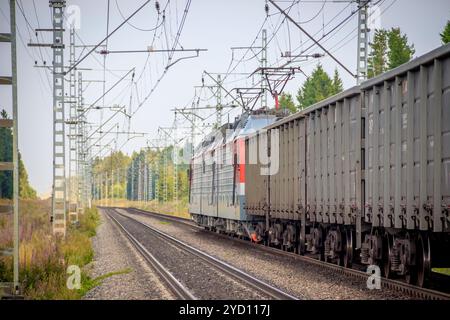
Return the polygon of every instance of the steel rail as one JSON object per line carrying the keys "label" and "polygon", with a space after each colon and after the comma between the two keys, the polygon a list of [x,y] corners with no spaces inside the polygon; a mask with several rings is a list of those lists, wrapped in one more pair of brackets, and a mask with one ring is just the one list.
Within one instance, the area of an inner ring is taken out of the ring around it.
{"label": "steel rail", "polygon": [[204,252],[185,243],[140,221],[132,217],[120,213],[116,211],[117,214],[127,218],[143,226],[155,235],[163,240],[171,243],[180,249],[191,254],[204,261],[213,267],[220,270],[224,273],[240,281],[245,283],[253,288],[274,299],[281,300],[298,300],[298,298],[283,291],[269,284],[264,282],[245,272]]}
{"label": "steel rail", "polygon": [[111,215],[110,211],[111,209],[105,209],[108,217],[112,219],[134,246],[138,251],[144,258],[153,268],[164,282],[168,285],[169,289],[173,292],[176,297],[183,300],[197,300],[197,298],[182,284],[150,253],[117,219]]}
{"label": "steel rail", "polygon": [[[197,230],[202,230],[222,238],[228,239],[258,248],[264,251],[272,253],[281,256],[291,257],[298,260],[317,265],[319,267],[330,270],[362,280],[366,281],[370,275],[365,272],[359,270],[346,268],[332,263],[323,261],[310,257],[301,255],[291,252],[281,250],[276,248],[258,244],[250,241],[229,236],[229,235],[217,233],[196,225],[189,219],[159,213],[151,212],[135,208],[129,208],[129,209],[144,215],[153,216],[172,221],[175,221],[191,227]],[[394,290],[405,294],[415,298],[431,300],[450,300],[450,294],[426,288],[423,288],[400,281],[392,279],[382,278],[381,279],[381,286],[382,288]]]}

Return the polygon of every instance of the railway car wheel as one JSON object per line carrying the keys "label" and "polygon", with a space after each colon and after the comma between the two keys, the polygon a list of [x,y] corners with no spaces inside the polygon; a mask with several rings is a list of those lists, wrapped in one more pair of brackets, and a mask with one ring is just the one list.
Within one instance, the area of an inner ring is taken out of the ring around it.
{"label": "railway car wheel", "polygon": [[341,260],[341,265],[342,265],[347,268],[351,268],[352,267],[353,255],[353,234],[352,230],[348,229],[346,229],[345,234],[345,241],[343,253],[340,260]]}
{"label": "railway car wheel", "polygon": [[393,277],[393,274],[391,262],[391,258],[393,247],[393,240],[392,236],[385,232],[383,236],[382,249],[382,254],[383,272],[385,277],[389,279]]}
{"label": "railway car wheel", "polygon": [[417,239],[416,250],[417,254],[416,258],[417,268],[417,285],[421,287],[425,287],[429,279],[431,268],[431,254],[430,241],[428,236],[424,234],[419,234]]}
{"label": "railway car wheel", "polygon": [[306,251],[306,242],[304,237],[301,231],[302,230],[300,230],[298,238],[297,253],[301,255],[304,255]]}
{"label": "railway car wheel", "polygon": [[406,237],[406,238],[408,245],[408,252],[406,254],[408,258],[404,260],[407,260],[407,268],[408,268],[407,272],[405,276],[405,279],[408,284],[416,284],[417,280],[417,263],[413,263],[417,261],[416,245],[416,241],[412,235],[408,233]]}

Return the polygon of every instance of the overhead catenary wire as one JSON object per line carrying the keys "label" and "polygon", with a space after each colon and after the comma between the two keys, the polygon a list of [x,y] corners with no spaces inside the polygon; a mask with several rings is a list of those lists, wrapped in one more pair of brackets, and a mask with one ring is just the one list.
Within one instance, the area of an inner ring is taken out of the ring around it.
{"label": "overhead catenary wire", "polygon": [[180,24],[177,33],[176,37],[172,46],[172,51],[170,54],[163,72],[154,85],[146,97],[140,103],[136,109],[130,116],[134,116],[141,108],[144,104],[150,97],[156,89],[166,74],[168,70],[171,65],[171,62],[173,57],[174,51],[177,45],[183,29],[189,9],[192,0],[188,0],[186,4]]}
{"label": "overhead catenary wire", "polygon": [[73,68],[75,68],[83,61],[89,56],[110,37],[118,30],[129,20],[133,17],[148,4],[151,0],[147,0],[138,8],[125,20],[121,23],[110,33],[102,40],[96,45],[86,54],[81,58],[72,66],[65,72],[66,74],[70,72]]}
{"label": "overhead catenary wire", "polygon": [[312,36],[301,26],[281,8],[272,0],[269,0],[272,4],[273,5],[285,15],[288,20],[289,20],[296,26],[306,35],[318,46],[329,56],[354,78],[356,78],[356,75],[351,71],[338,59],[321,44]]}
{"label": "overhead catenary wire", "polygon": [[[34,33],[34,29],[30,22],[29,21],[23,8],[23,5],[21,1],[17,1],[17,5],[26,23],[26,27],[31,41],[32,35],[30,34]],[[29,52],[28,48],[25,44],[19,29],[19,36],[22,42],[26,48],[31,58],[35,61],[38,60],[34,58],[34,55]],[[48,86],[50,86],[49,87],[50,92],[52,87],[51,82],[49,76],[47,72],[44,72],[46,77]],[[41,58],[42,62],[45,62],[41,48],[39,46],[39,54]],[[39,39],[37,33],[35,33],[37,41],[38,40],[39,42]],[[39,77],[40,77],[42,82],[43,82],[40,71],[39,73]],[[37,22],[39,26],[39,21],[37,17]],[[17,28],[18,30],[18,25]]]}
{"label": "overhead catenary wire", "polygon": [[[144,32],[154,31],[158,29],[161,25],[158,25],[158,22],[155,27],[146,29],[145,28],[141,28],[136,26],[129,21],[127,21],[127,24],[134,29]],[[115,0],[116,6],[117,9],[122,19],[126,20],[126,18],[123,13],[118,3],[118,0]],[[170,0],[168,0],[166,6],[170,3]],[[158,20],[159,18],[160,12],[158,12]],[[155,4],[159,2],[157,1],[156,1]],[[163,23],[162,21],[161,24]]]}

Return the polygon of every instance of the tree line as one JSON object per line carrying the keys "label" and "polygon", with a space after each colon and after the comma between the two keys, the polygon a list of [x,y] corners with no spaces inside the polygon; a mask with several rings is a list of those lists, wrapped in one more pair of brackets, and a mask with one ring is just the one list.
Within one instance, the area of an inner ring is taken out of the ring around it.
{"label": "tree line", "polygon": [[165,200],[170,201],[175,200],[175,178],[174,174],[176,165],[177,172],[178,194],[178,200],[187,201],[188,193],[188,164],[175,164],[173,160],[173,145],[156,150],[144,149],[139,152],[133,152],[131,156],[126,155],[120,151],[114,152],[102,159],[98,158],[94,160],[93,167],[94,182],[93,189],[94,195],[99,195],[101,191],[101,198],[111,198],[133,200],[157,200],[161,202]]}
{"label": "tree line", "polygon": [[[0,162],[12,162],[13,158],[13,133],[11,128],[0,128]],[[36,191],[30,186],[26,169],[22,160],[20,152],[19,153],[19,196],[23,199],[36,199],[37,197]],[[12,199],[13,195],[13,171],[0,171],[0,199]],[[7,112],[3,109],[0,113],[1,119],[9,119]]]}

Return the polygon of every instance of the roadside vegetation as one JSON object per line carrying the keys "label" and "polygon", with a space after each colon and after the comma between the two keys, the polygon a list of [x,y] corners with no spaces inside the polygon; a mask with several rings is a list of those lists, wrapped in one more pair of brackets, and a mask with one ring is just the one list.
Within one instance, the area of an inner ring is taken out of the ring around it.
{"label": "roadside vegetation", "polygon": [[[92,261],[94,254],[90,238],[95,235],[96,229],[99,223],[99,216],[96,208],[88,209],[79,218],[79,224],[68,227],[66,239],[58,239],[53,236],[49,220],[51,204],[49,200],[20,200],[20,277],[23,293],[26,299],[79,299],[94,286],[99,283],[90,278],[82,268]],[[0,248],[12,247],[12,215],[0,217]],[[78,265],[81,269],[81,288],[77,290],[69,290],[66,284],[68,276],[66,268],[71,265]],[[0,257],[0,282],[12,282],[12,257]]]}

